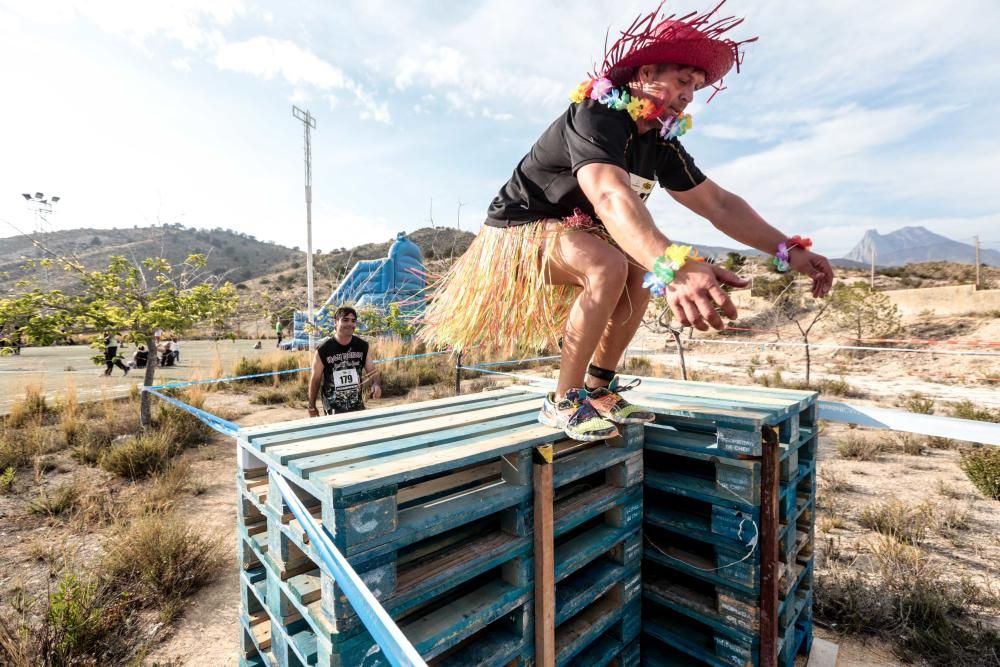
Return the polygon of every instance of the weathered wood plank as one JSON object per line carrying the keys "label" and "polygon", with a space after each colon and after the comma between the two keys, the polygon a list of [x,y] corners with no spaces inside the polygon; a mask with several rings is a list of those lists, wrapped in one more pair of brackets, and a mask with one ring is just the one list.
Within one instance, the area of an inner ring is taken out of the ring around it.
{"label": "weathered wood plank", "polygon": [[552,665],[555,660],[556,651],[555,636],[555,619],[556,609],[554,567],[554,528],[553,467],[551,454],[540,456],[543,460],[533,464],[534,518],[534,533],[535,596],[534,605],[535,627],[535,660],[538,665]]}
{"label": "weathered wood plank", "polygon": [[281,444],[266,448],[264,452],[284,465],[293,460],[337,451],[341,449],[352,449],[386,442],[401,438],[418,436],[510,416],[517,413],[527,414],[539,408],[537,399],[530,398],[513,404],[464,411],[425,419],[418,419],[411,422],[373,428],[367,428],[357,432],[332,434],[288,444]]}

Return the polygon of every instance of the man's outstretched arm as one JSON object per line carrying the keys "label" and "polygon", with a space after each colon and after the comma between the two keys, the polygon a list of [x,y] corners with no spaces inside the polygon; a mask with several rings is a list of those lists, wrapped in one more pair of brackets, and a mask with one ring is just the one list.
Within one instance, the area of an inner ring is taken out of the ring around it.
{"label": "man's outstretched arm", "polygon": [[[628,255],[648,270],[652,270],[654,263],[672,242],[657,228],[646,206],[630,187],[627,173],[618,166],[593,162],[578,169],[577,178],[582,190],[594,206],[595,211],[614,240]],[[737,317],[736,308],[719,283],[724,283],[738,287],[746,286],[746,281],[720,267],[700,262],[688,262],[676,275],[668,292],[668,302],[682,325],[706,330],[709,325],[720,330],[725,326],[716,309],[716,304],[730,320]]]}
{"label": "man's outstretched arm", "polygon": [[[695,213],[707,219],[718,229],[731,238],[756,249],[772,255],[776,252],[778,245],[789,237],[769,224],[741,197],[722,188],[710,178],[692,189],[680,192],[670,192],[672,197]],[[833,270],[827,258],[802,248],[795,248],[790,253],[790,265],[795,270],[813,279],[812,296],[819,298],[828,292],[832,284]]]}

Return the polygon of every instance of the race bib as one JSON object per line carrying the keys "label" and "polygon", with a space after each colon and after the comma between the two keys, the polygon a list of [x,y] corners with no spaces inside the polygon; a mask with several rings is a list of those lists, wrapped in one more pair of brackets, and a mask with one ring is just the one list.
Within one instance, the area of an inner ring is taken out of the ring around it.
{"label": "race bib", "polygon": [[629,173],[630,185],[634,192],[636,192],[642,200],[646,200],[652,192],[655,186],[655,181],[646,178],[635,174]]}
{"label": "race bib", "polygon": [[360,384],[359,377],[357,369],[350,368],[348,369],[335,370],[333,373],[333,384],[335,391],[357,388]]}

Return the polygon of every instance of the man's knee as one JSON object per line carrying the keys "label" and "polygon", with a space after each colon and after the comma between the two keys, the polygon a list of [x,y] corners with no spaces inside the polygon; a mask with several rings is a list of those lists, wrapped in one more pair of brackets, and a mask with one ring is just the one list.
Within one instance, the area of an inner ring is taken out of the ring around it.
{"label": "man's knee", "polygon": [[606,287],[620,290],[625,286],[628,275],[628,264],[627,259],[623,254],[617,252],[605,254],[597,258],[586,267],[588,281],[596,287]]}

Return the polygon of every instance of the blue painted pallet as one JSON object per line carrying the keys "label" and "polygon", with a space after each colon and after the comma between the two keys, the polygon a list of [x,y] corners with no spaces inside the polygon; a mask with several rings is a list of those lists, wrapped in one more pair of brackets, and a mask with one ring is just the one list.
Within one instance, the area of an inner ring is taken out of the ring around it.
{"label": "blue painted pallet", "polygon": [[555,636],[557,648],[557,664],[565,664],[574,658],[582,664],[605,664],[619,654],[631,640],[637,636],[640,623],[638,616],[641,591],[640,565],[638,561],[626,565],[616,562],[611,557],[602,557],[570,575],[556,586]]}
{"label": "blue painted pallet", "polygon": [[[703,471],[688,469],[682,472],[677,472],[657,469],[650,465],[648,456],[644,462],[644,474],[646,487],[690,498],[722,507],[754,513],[755,518],[759,509],[759,504],[717,485],[715,477],[707,475]],[[778,502],[779,520],[787,521],[801,505],[799,497],[800,493],[811,496],[815,494],[815,461],[804,464],[800,464],[797,475],[790,481],[780,485]]]}
{"label": "blue painted pallet", "polygon": [[[754,483],[759,487],[760,459],[720,449],[715,434],[701,431],[692,431],[660,424],[651,424],[646,427],[644,439],[644,448],[648,451],[664,452],[678,456],[716,462],[718,465],[732,467],[728,472],[730,477],[746,476],[753,472],[752,480],[734,488],[737,492],[741,487]],[[818,437],[816,429],[811,427],[802,427],[799,432],[799,438],[789,443],[779,443],[780,452],[779,459],[780,469],[778,478],[782,481],[789,481],[797,474],[800,461],[804,463],[814,460]],[[743,465],[739,463],[744,461],[750,461]]]}
{"label": "blue painted pallet", "polygon": [[[691,575],[672,568],[652,559],[647,559],[644,563],[643,595],[648,600],[691,618],[722,633],[750,641],[759,633],[760,614],[758,597],[737,589],[720,585],[713,585]],[[778,627],[787,628],[794,623],[799,612],[801,599],[805,599],[811,609],[811,583],[812,563],[804,567],[794,569],[795,574],[780,597],[778,611]]]}
{"label": "blue painted pallet", "polygon": [[[643,633],[676,650],[714,667],[742,667],[748,665],[760,667],[758,639],[741,636],[727,628],[717,628],[659,605],[644,610]],[[796,652],[803,644],[795,639],[801,631],[794,623],[779,638],[778,656],[781,667],[793,665]],[[804,599],[797,599],[795,604],[800,616],[809,602]]]}
{"label": "blue painted pallet", "polygon": [[657,416],[657,424],[673,426],[686,431],[699,431],[715,436],[719,450],[751,456],[761,456],[765,442],[762,431],[765,427],[775,430],[781,443],[793,443],[799,440],[799,427],[812,427],[815,423],[817,394],[810,392],[779,391],[712,384],[643,378],[643,384],[629,396],[632,402],[652,410]]}
{"label": "blue painted pallet", "polygon": [[[701,541],[716,543],[735,549],[748,549],[758,536],[759,512],[726,508],[688,498],[679,497],[649,489],[644,498],[644,520],[647,524],[683,534]],[[811,549],[815,502],[814,498],[799,495],[795,512],[784,522],[779,523],[779,555],[782,562],[792,561],[805,549]],[[752,557],[755,561],[760,560],[760,551],[756,549]]]}
{"label": "blue painted pallet", "polygon": [[[521,655],[533,632],[531,610],[530,591],[508,587],[504,591],[500,585],[490,585],[450,600],[445,606],[400,620],[399,627],[426,661],[447,653],[485,630],[489,635],[480,639],[495,649],[498,642],[509,650],[509,656]],[[388,664],[379,648],[366,632],[354,640],[334,647],[329,653],[321,652],[317,664],[321,667],[354,667],[361,664],[372,667]],[[505,623],[504,632],[489,631],[498,622]],[[475,653],[479,648],[474,641],[465,648]]]}
{"label": "blue painted pallet", "polygon": [[[412,620],[434,605],[440,606],[463,591],[478,592],[471,598],[484,605],[491,591],[500,600],[509,600],[512,594],[528,595],[532,585],[532,561],[530,557],[530,539],[518,539],[513,550],[501,540],[461,540],[428,554],[413,553],[414,562],[401,570],[403,575],[395,592],[383,601],[383,606],[391,616],[402,624]],[[267,566],[267,581],[256,585],[255,590],[262,592],[272,617],[280,627],[302,619],[308,624],[307,632],[293,638],[296,644],[309,644],[313,635],[331,651],[349,652],[368,636],[345,599],[341,603],[350,613],[339,619],[329,612],[330,602],[322,596],[334,595],[331,591],[322,589],[322,576],[314,564],[309,571],[283,580],[266,552],[253,547],[260,561]],[[377,585],[369,583],[369,589],[378,596],[383,596]],[[300,649],[304,656],[312,650],[311,646]]]}

